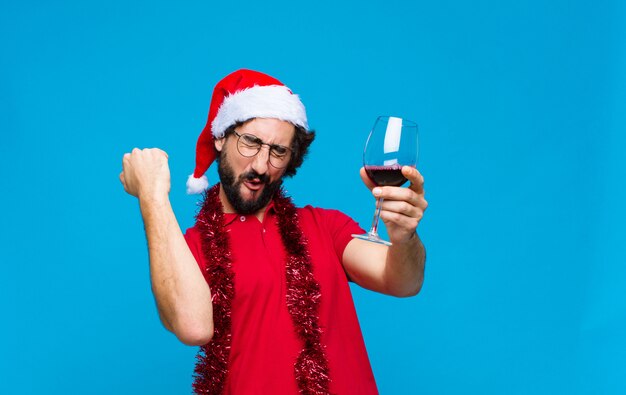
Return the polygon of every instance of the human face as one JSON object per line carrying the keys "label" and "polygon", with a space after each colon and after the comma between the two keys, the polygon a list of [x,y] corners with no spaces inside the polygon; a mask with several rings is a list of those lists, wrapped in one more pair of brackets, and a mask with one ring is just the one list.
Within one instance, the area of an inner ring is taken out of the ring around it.
{"label": "human face", "polygon": [[263,211],[281,184],[285,169],[278,169],[272,166],[269,161],[269,145],[281,145],[290,148],[295,132],[295,128],[291,123],[275,119],[257,118],[247,122],[236,129],[237,133],[242,134],[246,133],[254,136],[266,143],[255,156],[247,157],[241,155],[237,149],[237,136],[231,135],[215,141],[216,149],[220,152],[219,159],[218,171],[222,185],[220,195],[226,210],[244,214],[251,214]]}

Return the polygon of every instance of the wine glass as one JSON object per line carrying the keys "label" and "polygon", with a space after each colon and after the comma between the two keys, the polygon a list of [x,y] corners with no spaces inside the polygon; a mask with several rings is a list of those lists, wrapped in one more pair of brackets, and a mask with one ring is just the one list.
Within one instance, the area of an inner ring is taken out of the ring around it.
{"label": "wine glass", "polygon": [[[411,121],[397,117],[385,116],[378,116],[367,140],[363,155],[364,168],[372,182],[378,186],[400,186],[407,181],[401,171],[402,166],[409,166],[416,167],[418,154],[418,141],[417,124]],[[352,237],[386,245],[392,245],[389,241],[384,240],[379,237],[377,230],[383,198],[378,198],[375,213],[370,231],[366,234],[359,235],[353,234]]]}

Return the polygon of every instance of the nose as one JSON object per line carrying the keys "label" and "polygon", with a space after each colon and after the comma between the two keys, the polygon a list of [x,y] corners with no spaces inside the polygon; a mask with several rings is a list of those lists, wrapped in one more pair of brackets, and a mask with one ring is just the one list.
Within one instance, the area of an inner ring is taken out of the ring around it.
{"label": "nose", "polygon": [[264,145],[254,157],[252,165],[253,170],[260,174],[264,174],[268,172],[269,166],[269,159],[270,151],[269,147]]}

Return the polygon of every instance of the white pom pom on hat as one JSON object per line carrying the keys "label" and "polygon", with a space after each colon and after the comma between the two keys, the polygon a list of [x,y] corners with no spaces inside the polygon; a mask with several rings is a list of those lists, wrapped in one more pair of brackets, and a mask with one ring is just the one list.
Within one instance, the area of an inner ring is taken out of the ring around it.
{"label": "white pom pom on hat", "polygon": [[187,193],[192,194],[202,193],[209,185],[207,178],[204,174],[208,169],[215,159],[214,139],[223,137],[226,130],[234,124],[254,118],[274,118],[289,122],[308,131],[308,126],[305,108],[298,95],[294,94],[283,84],[278,80],[261,72],[245,69],[241,69],[230,74],[221,80],[214,89],[209,111],[207,122],[198,139],[196,147],[196,165],[194,171],[187,180]]}
{"label": "white pom pom on hat", "polygon": [[188,178],[186,185],[187,187],[187,194],[199,194],[208,188],[209,184],[206,175],[202,175],[202,176],[196,179],[192,173]]}

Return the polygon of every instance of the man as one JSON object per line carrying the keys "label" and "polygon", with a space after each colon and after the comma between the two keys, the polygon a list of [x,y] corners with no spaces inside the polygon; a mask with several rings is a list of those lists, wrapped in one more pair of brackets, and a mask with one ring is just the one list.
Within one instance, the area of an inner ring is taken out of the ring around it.
{"label": "man", "polygon": [[214,91],[207,124],[198,139],[195,170],[188,182],[188,192],[202,192],[209,184],[203,174],[216,159],[221,182],[207,192],[195,226],[182,235],[168,199],[170,179],[166,153],[157,149],[135,150],[124,155],[121,181],[128,193],[139,198],[149,249],[152,287],[162,323],[185,344],[202,346],[196,369],[195,392],[210,394],[373,394],[377,393],[348,285],[352,281],[370,290],[401,297],[417,294],[422,286],[425,252],[415,230],[428,204],[424,198],[423,178],[415,168],[405,167],[401,170],[411,183],[409,187],[375,187],[361,168],[361,178],[375,196],[384,198],[381,214],[393,246],[389,247],[352,238],[351,233],[365,233],[355,222],[340,212],[310,207],[296,208],[280,189],[282,177],[294,175],[315,135],[308,128],[305,110],[299,98],[274,77],[250,70],[239,70],[220,80]]}

